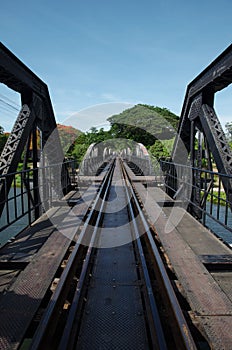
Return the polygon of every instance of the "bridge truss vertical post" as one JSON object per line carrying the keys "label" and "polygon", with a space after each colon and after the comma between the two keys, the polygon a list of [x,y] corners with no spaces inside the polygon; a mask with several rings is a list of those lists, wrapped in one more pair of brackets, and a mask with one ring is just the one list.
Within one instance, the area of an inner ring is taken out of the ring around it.
{"label": "bridge truss vertical post", "polygon": [[[207,195],[213,182],[212,178],[202,199],[201,196],[201,169],[205,168],[212,171],[212,158],[217,167],[218,172],[225,175],[222,181],[227,199],[230,203],[232,209],[232,182],[231,178],[232,172],[232,152],[229,146],[219,120],[214,109],[214,98],[216,93],[232,83],[232,45],[231,45],[219,56],[201,73],[188,85],[180,120],[177,137],[176,137],[172,154],[172,159],[173,163],[181,162],[182,148],[184,147],[187,151],[192,167],[199,168],[193,177],[191,202],[194,204],[188,208],[196,217],[201,218],[201,210],[195,209],[204,205]],[[177,192],[179,188],[175,188],[173,193]],[[198,134],[198,141],[195,139]]]}
{"label": "bridge truss vertical post", "polygon": [[[39,187],[39,173],[37,139],[38,129],[42,136],[41,149],[44,153],[42,158],[46,160],[50,166],[53,163],[63,163],[64,156],[60,141],[52,106],[48,90],[47,85],[40,79],[12,53],[0,42],[0,82],[4,84],[21,95],[22,108],[17,119],[0,158],[0,175],[5,175],[7,179],[4,183],[0,184],[0,195],[2,200],[0,204],[0,216],[2,212],[8,196],[13,178],[9,175],[16,172],[19,163],[24,156],[23,166],[25,171],[28,167],[29,162],[34,169],[32,176],[33,190],[30,189],[30,178],[24,176],[24,185],[27,190],[29,201],[34,208],[35,219],[40,216],[42,208]],[[65,184],[65,188],[61,185],[56,184],[55,189],[61,197],[63,189],[64,193],[69,185]],[[61,166],[61,178],[65,176],[67,180],[69,177],[67,168]],[[59,175],[55,169],[53,176],[57,182],[62,179],[57,179]],[[42,183],[48,180],[44,177]],[[44,176],[45,172],[39,172]]]}

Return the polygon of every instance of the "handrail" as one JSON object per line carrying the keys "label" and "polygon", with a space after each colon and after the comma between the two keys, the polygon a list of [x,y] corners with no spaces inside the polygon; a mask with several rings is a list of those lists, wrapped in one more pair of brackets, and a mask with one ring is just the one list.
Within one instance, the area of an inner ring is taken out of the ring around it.
{"label": "handrail", "polygon": [[[176,184],[178,181],[180,186],[181,184],[190,190],[185,192],[190,194],[189,198],[184,198],[182,199],[188,202],[188,211],[199,220],[203,223],[202,224],[211,230],[216,234],[218,234],[218,228],[212,223],[218,224],[225,229],[225,234],[226,236],[226,231],[232,233],[232,205],[231,198],[225,191],[223,187],[223,182],[232,180],[232,175],[222,173],[196,167],[192,167],[188,165],[178,164],[167,161],[160,160],[160,168],[156,170],[159,177],[159,182],[167,192],[177,193]],[[232,238],[230,233],[228,237],[222,238],[226,244],[232,245]],[[185,179],[185,173],[189,174],[190,170],[192,173],[192,178],[190,182],[188,178]],[[198,193],[199,203],[193,197]],[[179,169],[179,178],[176,176]]]}
{"label": "handrail", "polygon": [[[57,200],[57,196],[63,196],[62,190],[65,190],[70,184],[70,178],[72,178],[72,184],[77,186],[77,179],[75,175],[75,160],[70,160],[62,163],[51,164],[49,165],[13,172],[9,174],[0,175],[0,185],[4,189],[6,186],[8,179],[12,180],[11,190],[8,195],[0,199],[0,205],[4,206],[2,214],[0,217],[0,233],[4,236],[4,231],[24,217],[24,221],[25,227],[20,227],[19,232],[15,232],[16,235],[24,228],[32,223],[36,218],[34,212],[37,207],[42,215],[43,210],[48,209],[52,206],[53,201]],[[65,177],[59,178],[59,174],[64,166],[68,167],[69,177]],[[38,186],[34,187],[32,179],[37,171],[41,181],[39,181]],[[39,201],[34,202],[34,193],[35,189],[40,195]],[[54,179],[54,172],[56,173],[58,179]],[[57,181],[58,191],[57,192],[55,186]],[[5,241],[2,235],[1,241]],[[12,238],[14,235],[12,232]]]}

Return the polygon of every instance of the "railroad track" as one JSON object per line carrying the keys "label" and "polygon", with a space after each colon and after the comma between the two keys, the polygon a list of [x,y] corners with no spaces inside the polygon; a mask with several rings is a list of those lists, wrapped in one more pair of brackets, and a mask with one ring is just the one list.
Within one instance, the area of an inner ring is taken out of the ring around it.
{"label": "railroad track", "polygon": [[90,209],[86,220],[75,242],[70,248],[62,273],[57,281],[56,285],[41,304],[41,308],[28,332],[28,338],[31,337],[29,348],[34,350],[41,349],[162,349],[198,349],[190,331],[189,324],[185,318],[154,237],[129,178],[121,160],[117,159],[112,162],[110,168]]}

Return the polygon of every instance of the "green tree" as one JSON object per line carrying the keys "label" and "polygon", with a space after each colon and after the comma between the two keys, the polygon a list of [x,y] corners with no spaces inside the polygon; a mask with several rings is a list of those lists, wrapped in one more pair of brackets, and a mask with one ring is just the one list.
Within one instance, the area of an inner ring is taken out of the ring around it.
{"label": "green tree", "polygon": [[9,134],[4,133],[4,129],[1,125],[0,128],[0,154],[1,154],[6,142],[8,138]]}
{"label": "green tree", "polygon": [[78,143],[74,145],[72,152],[72,156],[77,160],[78,164],[80,164],[85,155],[87,150],[89,146],[88,144],[78,144]]}
{"label": "green tree", "polygon": [[57,128],[59,133],[61,144],[62,147],[64,152],[65,153],[69,154],[70,153],[69,149],[72,144],[74,143],[77,138],[81,133],[82,132],[77,129],[72,127],[73,126],[69,126],[58,124],[57,123]]}
{"label": "green tree", "polygon": [[149,153],[158,160],[162,158],[166,158],[170,157],[172,148],[173,146],[174,139],[170,140],[166,140],[164,141],[156,140],[155,144],[150,147],[149,149]]}
{"label": "green tree", "polygon": [[92,127],[89,132],[83,133],[77,137],[77,138],[71,147],[70,146],[69,154],[76,158],[79,163],[80,163],[84,156],[89,146],[93,143],[97,143],[105,141],[112,138],[112,136],[110,131],[105,131],[102,127],[99,131],[96,127]]}
{"label": "green tree", "polygon": [[232,122],[227,122],[225,125],[226,131],[226,135],[228,139],[229,142],[232,142]]}
{"label": "green tree", "polygon": [[146,147],[153,145],[157,139],[172,139],[176,131],[179,119],[176,115],[165,108],[156,107],[145,105],[138,104],[132,108],[128,109],[117,115],[111,116],[108,120],[111,124],[111,132],[114,137],[121,138],[125,138],[132,139],[137,142],[143,143]]}
{"label": "green tree", "polygon": [[144,144],[148,148],[153,146],[151,150],[158,158],[169,156],[170,152],[166,151],[162,143],[157,143],[155,147],[154,145],[157,141],[157,139],[166,140],[172,142],[176,131],[179,120],[178,116],[171,112],[166,108],[155,107],[146,105],[137,105],[132,108],[128,109],[117,115],[112,116],[107,120],[110,121],[111,127],[109,131],[105,131],[103,128],[99,129],[92,127],[89,131],[78,136],[69,151],[69,154],[75,157],[80,162],[83,158],[89,146],[93,143],[97,143],[114,139],[118,140],[116,143],[115,140],[112,144],[116,151],[120,152],[124,147],[134,147],[130,144],[127,145],[124,141],[129,140]]}

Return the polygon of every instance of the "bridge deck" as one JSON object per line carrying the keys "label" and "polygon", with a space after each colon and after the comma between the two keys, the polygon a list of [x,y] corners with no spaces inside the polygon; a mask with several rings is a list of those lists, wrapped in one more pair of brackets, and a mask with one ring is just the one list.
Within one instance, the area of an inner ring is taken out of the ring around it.
{"label": "bridge deck", "polygon": [[[63,259],[78,228],[74,231],[67,231],[66,235],[59,232],[55,225],[56,222],[60,222],[63,228],[67,224],[66,220],[67,212],[71,210],[66,206],[61,206],[53,208],[49,212],[49,217],[45,214],[30,227],[24,231],[11,243],[2,248],[0,252],[0,285],[1,289],[0,302],[0,349],[17,349],[21,341],[23,336],[39,307],[41,302],[50,286],[59,267]],[[84,216],[88,207],[87,202],[79,199],[79,204],[76,208],[75,212],[81,220]],[[92,185],[88,188],[89,201],[95,197],[98,186]],[[78,201],[79,193],[73,193],[68,196],[68,200]]]}
{"label": "bridge deck", "polygon": [[[146,332],[145,322],[143,316],[143,310],[138,278],[136,268],[136,260],[133,249],[131,234],[130,225],[126,225],[128,222],[128,214],[126,206],[126,200],[121,178],[120,170],[118,165],[115,171],[109,196],[103,223],[104,230],[100,235],[100,240],[99,245],[103,247],[110,247],[106,249],[102,248],[98,250],[94,269],[92,276],[84,315],[81,324],[80,335],[77,344],[77,349],[129,349],[139,349],[143,350],[149,348]],[[122,235],[124,242],[131,242],[121,246]],[[117,192],[117,201],[114,200],[115,196],[115,188]]]}
{"label": "bridge deck", "polygon": [[[157,188],[149,188],[149,192],[141,183],[135,183],[134,186],[139,194],[151,223],[154,223],[154,228],[170,262],[172,268],[177,277],[178,283],[180,283],[182,290],[194,313],[196,319],[206,336],[213,349],[230,349],[232,346],[231,326],[232,322],[232,274],[231,270],[232,262],[232,251],[215,236],[203,226],[188,213],[179,207],[165,207],[161,208],[154,200],[157,192]],[[167,221],[171,216],[172,211],[172,223],[167,227]],[[179,223],[175,222],[176,218],[181,218]]]}
{"label": "bridge deck", "polygon": [[[231,266],[232,262],[232,251],[190,215],[180,207],[163,206],[164,202],[173,205],[173,200],[156,187],[147,187],[143,185],[143,179],[132,180],[146,211],[148,217],[154,228],[168,258],[171,267],[176,276],[176,281],[188,301],[197,323],[214,349],[231,349],[232,345],[231,325],[232,321],[232,296],[231,292],[232,278]],[[75,233],[71,232],[68,237],[59,233],[55,227],[49,222],[48,217],[44,215],[27,230],[22,233],[12,242],[3,247],[0,252],[0,309],[1,313],[0,324],[0,349],[16,349],[50,285]],[[61,206],[53,209],[53,215],[58,218],[65,217],[67,213],[67,208]],[[87,207],[87,202],[80,201],[78,207],[78,215],[83,217]],[[174,212],[173,218],[183,217],[179,223],[170,224],[167,231],[167,221],[171,216]],[[89,199],[95,197],[97,187],[95,183],[89,189]],[[76,203],[79,195],[72,193],[68,199]]]}

